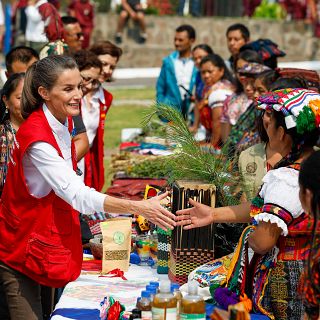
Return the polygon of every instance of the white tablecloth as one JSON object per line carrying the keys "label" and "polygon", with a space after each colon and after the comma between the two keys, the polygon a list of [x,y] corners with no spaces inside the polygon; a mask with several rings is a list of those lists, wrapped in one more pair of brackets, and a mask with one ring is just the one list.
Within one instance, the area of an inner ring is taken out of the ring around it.
{"label": "white tablecloth", "polygon": [[100,303],[105,296],[109,295],[113,296],[115,300],[119,300],[130,312],[135,306],[137,297],[140,296],[141,292],[150,281],[154,281],[168,279],[168,275],[160,275],[156,273],[156,269],[150,267],[131,265],[128,272],[125,273],[126,281],[119,278],[111,278],[101,277],[97,274],[82,273],[77,280],[68,284],[65,288],[59,302],[58,302],[51,318],[52,320],[71,319],[88,319],[92,320],[99,319],[98,312],[100,309]]}

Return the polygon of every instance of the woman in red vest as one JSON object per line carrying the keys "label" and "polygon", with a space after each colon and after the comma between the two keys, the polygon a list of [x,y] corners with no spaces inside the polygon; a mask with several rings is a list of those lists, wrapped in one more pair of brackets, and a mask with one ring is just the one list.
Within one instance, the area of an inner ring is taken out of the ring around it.
{"label": "woman in red vest", "polygon": [[[104,126],[107,114],[111,105],[113,98],[112,94],[103,88],[102,83],[110,81],[117,64],[122,54],[122,49],[107,41],[103,41],[97,43],[90,48],[90,51],[97,55],[102,64],[102,70],[100,80],[101,84],[95,91],[88,94],[86,100],[88,101],[82,107],[82,115],[84,123],[91,128],[90,132],[87,132],[89,140],[90,148],[89,152],[85,156],[85,160],[84,177],[86,185],[94,188],[99,191],[101,190],[104,184],[104,165],[103,161],[104,157]],[[90,109],[91,109],[90,113],[85,109],[87,104],[91,105]],[[94,119],[91,114],[96,113],[98,119]],[[92,126],[96,124],[96,129],[94,133],[92,130]]]}
{"label": "woman in red vest", "polygon": [[73,132],[68,118],[78,114],[82,93],[81,89],[82,79],[75,61],[70,57],[54,55],[38,61],[27,70],[21,101],[22,115],[26,120],[19,129],[16,136],[19,146],[13,152],[13,160],[10,164],[0,203],[0,285],[4,291],[11,319],[41,319],[40,284],[52,287],[62,287],[79,276],[82,262],[82,251],[78,213],[90,214],[95,211],[130,212],[143,215],[149,220],[164,229],[175,226],[174,216],[160,205],[160,201],[165,195],[146,201],[132,201],[110,197],[84,185],[80,177],[76,175],[76,157],[71,137]]}

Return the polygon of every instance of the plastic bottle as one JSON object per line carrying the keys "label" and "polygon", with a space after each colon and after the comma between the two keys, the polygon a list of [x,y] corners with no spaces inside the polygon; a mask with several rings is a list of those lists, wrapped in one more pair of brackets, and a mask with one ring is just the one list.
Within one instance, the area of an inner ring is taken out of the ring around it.
{"label": "plastic bottle", "polygon": [[141,297],[138,297],[137,300],[136,304],[136,308],[139,309],[139,302],[140,304]]}
{"label": "plastic bottle", "polygon": [[152,318],[151,304],[150,297],[150,292],[146,291],[142,291],[141,296],[141,300],[139,301],[139,305],[141,312],[141,319],[144,320],[151,320]]}
{"label": "plastic bottle", "polygon": [[149,285],[154,286],[157,288],[157,294],[159,291],[159,282],[155,281],[151,281],[149,284]]}
{"label": "plastic bottle", "polygon": [[150,298],[152,304],[154,297],[158,292],[156,287],[152,286],[147,286],[146,291],[148,291],[150,294]]}
{"label": "plastic bottle", "polygon": [[176,298],[177,300],[177,311],[179,315],[181,312],[181,302],[183,297],[182,294],[179,289],[180,287],[178,283],[172,283],[171,286],[171,291]]}
{"label": "plastic bottle", "polygon": [[201,296],[198,295],[198,286],[197,282],[193,281],[192,281],[188,283],[188,294],[184,297],[182,299],[181,304],[181,308],[180,319],[183,320],[187,319],[189,320],[191,319],[204,320],[206,319],[205,304],[205,303]]}
{"label": "plastic bottle", "polygon": [[176,320],[177,314],[177,300],[171,292],[170,287],[170,281],[162,281],[160,284],[160,292],[155,295],[152,305],[152,319],[155,320]]}
{"label": "plastic bottle", "polygon": [[151,288],[157,289],[156,290],[158,294],[158,287],[156,285],[150,284],[148,285],[146,285],[146,290],[149,290]]}

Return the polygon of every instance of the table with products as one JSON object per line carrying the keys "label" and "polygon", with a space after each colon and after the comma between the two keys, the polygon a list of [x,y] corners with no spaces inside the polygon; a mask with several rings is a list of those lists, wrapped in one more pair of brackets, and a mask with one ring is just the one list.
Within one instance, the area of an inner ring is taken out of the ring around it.
{"label": "table with products", "polygon": [[[156,269],[146,266],[139,266],[131,264],[128,272],[123,273],[127,280],[124,280],[119,277],[113,278],[101,277],[96,273],[87,272],[83,271],[79,278],[75,281],[70,283],[66,286],[60,299],[56,306],[51,318],[53,320],[65,320],[69,319],[78,320],[100,320],[100,303],[106,295],[111,295],[116,300],[120,301],[126,308],[129,311],[135,308],[137,299],[148,284],[152,281],[168,280],[167,274],[157,274]],[[260,315],[251,315],[251,320],[266,320],[268,317]],[[208,316],[213,311],[213,306],[207,304],[206,310]]]}
{"label": "table with products", "polygon": [[[168,274],[158,274],[156,269],[149,266],[139,266],[131,263],[128,272],[123,273],[125,278],[117,277],[100,276],[101,265],[101,261],[94,260],[92,265],[100,266],[95,272],[89,268],[85,269],[87,265],[84,261],[83,270],[79,278],[75,281],[70,283],[65,287],[60,299],[56,306],[51,318],[52,320],[73,319],[85,319],[100,320],[100,304],[106,296],[111,296],[125,306],[126,311],[130,311],[136,307],[137,298],[141,296],[141,293],[151,281],[155,281],[168,280]],[[150,140],[148,145],[144,145],[135,143],[122,143],[122,150],[126,150],[127,152],[113,157],[111,161],[112,172],[115,174],[111,187],[107,189],[107,194],[118,197],[126,198],[134,200],[139,200],[148,195],[148,189],[156,188],[160,189],[166,185],[168,181],[149,175],[157,171],[157,175],[162,177],[163,165],[164,160],[160,158],[157,162],[153,156],[147,161],[140,159],[141,155],[141,150],[147,151],[148,157],[152,148],[152,155],[167,155],[168,151],[161,148],[157,151],[154,144],[150,147]],[[167,238],[170,236],[158,232],[157,242],[162,245],[158,247],[158,259],[160,270],[168,269],[168,263],[162,266],[161,262],[168,260],[170,244]],[[137,221],[132,230],[136,237],[135,242],[140,239],[143,243],[146,223]],[[88,222],[93,235],[101,234],[99,219],[95,220]],[[189,269],[194,270],[194,257],[189,256],[187,262],[182,262],[187,265]],[[251,319],[256,320],[263,320],[268,319],[268,317],[257,315],[251,315]],[[214,307],[208,304],[206,306],[207,319],[212,312]],[[128,153],[133,149],[140,148],[139,154],[134,154]],[[190,270],[184,270],[184,275],[186,279],[190,271]],[[136,243],[138,252],[141,258],[140,246]],[[134,230],[138,225],[140,229],[140,233]],[[206,261],[201,261],[201,264],[197,259],[197,267]],[[124,178],[119,172],[125,173]],[[183,282],[187,279],[180,280],[179,282]],[[177,267],[176,262],[172,266]],[[207,292],[207,297],[211,295]],[[153,152],[155,148],[157,152]]]}
{"label": "table with products", "polygon": [[66,286],[60,299],[56,306],[51,318],[52,320],[71,319],[100,319],[99,315],[100,303],[106,295],[110,295],[116,300],[120,301],[126,308],[126,310],[132,310],[135,306],[137,298],[149,283],[150,281],[154,281],[168,279],[167,275],[161,275],[157,274],[156,269],[146,266],[139,266],[131,264],[128,272],[123,273],[127,280],[124,280],[119,277],[110,278],[106,277],[100,277],[97,273],[95,274],[83,271],[80,276],[76,281],[70,283]]}

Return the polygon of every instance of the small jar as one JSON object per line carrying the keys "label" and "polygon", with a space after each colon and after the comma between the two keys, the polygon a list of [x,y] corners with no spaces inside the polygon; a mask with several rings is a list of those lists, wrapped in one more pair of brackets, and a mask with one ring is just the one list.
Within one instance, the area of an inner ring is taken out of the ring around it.
{"label": "small jar", "polygon": [[137,252],[141,260],[140,265],[149,265],[150,249],[150,239],[148,235],[138,235],[136,238],[136,246]]}

